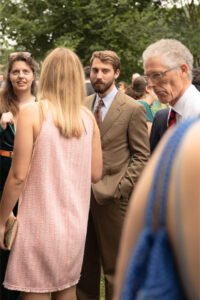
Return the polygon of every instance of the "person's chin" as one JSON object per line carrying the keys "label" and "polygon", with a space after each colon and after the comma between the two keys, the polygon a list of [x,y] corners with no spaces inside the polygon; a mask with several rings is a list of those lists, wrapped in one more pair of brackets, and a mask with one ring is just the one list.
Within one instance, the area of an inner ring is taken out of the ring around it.
{"label": "person's chin", "polygon": [[19,90],[23,89],[27,89],[27,85],[21,84],[22,85],[18,85],[17,84],[16,89],[21,89]]}
{"label": "person's chin", "polygon": [[103,93],[104,91],[104,87],[97,85],[99,86],[95,86],[93,87],[96,93]]}
{"label": "person's chin", "polygon": [[159,98],[159,102],[163,104],[169,105],[170,103],[171,102],[167,100],[169,99],[162,98]]}
{"label": "person's chin", "polygon": [[169,96],[163,93],[158,93],[156,94],[158,98],[161,103],[166,104],[170,103],[171,99],[168,97]]}

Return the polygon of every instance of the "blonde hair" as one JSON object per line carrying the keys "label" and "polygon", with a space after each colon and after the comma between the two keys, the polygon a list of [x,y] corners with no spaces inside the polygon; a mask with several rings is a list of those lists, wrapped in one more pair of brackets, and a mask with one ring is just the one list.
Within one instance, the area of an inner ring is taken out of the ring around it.
{"label": "blonde hair", "polygon": [[65,48],[56,48],[45,59],[42,66],[41,76],[39,82],[39,90],[38,95],[39,101],[47,99],[51,105],[50,105],[53,115],[54,122],[59,129],[62,135],[68,138],[75,137],[80,137],[83,132],[84,128],[83,122],[81,116],[81,108],[85,95],[85,88],[83,67],[77,55],[69,49]]}

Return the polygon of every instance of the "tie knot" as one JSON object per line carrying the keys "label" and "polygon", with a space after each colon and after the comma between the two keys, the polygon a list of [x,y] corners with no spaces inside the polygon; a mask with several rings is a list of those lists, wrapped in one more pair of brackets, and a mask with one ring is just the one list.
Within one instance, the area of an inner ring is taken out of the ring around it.
{"label": "tie knot", "polygon": [[168,122],[168,127],[169,127],[176,123],[176,112],[172,109],[171,109]]}
{"label": "tie knot", "polygon": [[99,111],[101,108],[102,107],[104,106],[104,103],[102,98],[100,98],[96,107],[95,111]]}
{"label": "tie knot", "polygon": [[172,108],[170,114],[171,117],[175,117],[176,115],[176,113]]}

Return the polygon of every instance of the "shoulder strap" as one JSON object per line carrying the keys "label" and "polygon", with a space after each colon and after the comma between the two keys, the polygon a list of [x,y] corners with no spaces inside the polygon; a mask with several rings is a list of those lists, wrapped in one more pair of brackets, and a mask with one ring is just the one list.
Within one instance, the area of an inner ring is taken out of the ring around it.
{"label": "shoulder strap", "polygon": [[146,216],[145,222],[147,227],[152,227],[153,221],[153,215],[155,203],[159,201],[160,203],[159,226],[165,226],[166,220],[166,207],[168,196],[168,188],[170,176],[174,158],[177,151],[179,149],[180,143],[186,132],[190,127],[193,124],[200,119],[196,117],[194,118],[190,118],[183,122],[178,125],[174,130],[172,134],[168,140],[161,154],[159,159],[155,170],[154,177],[152,185],[150,192],[149,200],[147,205]]}

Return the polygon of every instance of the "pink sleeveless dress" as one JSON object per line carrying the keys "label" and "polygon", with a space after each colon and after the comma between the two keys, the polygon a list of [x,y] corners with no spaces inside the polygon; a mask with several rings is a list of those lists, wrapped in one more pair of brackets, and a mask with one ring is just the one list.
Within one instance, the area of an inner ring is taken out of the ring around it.
{"label": "pink sleeveless dress", "polygon": [[84,250],[90,201],[91,175],[92,140],[93,132],[93,122],[89,115],[82,109],[82,116],[86,130],[79,139],[75,138],[67,139],[60,135],[59,131],[52,121],[50,116],[44,121],[33,151],[31,167],[22,193],[19,200],[19,206],[18,215],[19,225],[16,239],[10,254],[4,285],[7,289],[27,292],[40,293],[57,291],[65,289],[77,284],[79,280]]}

